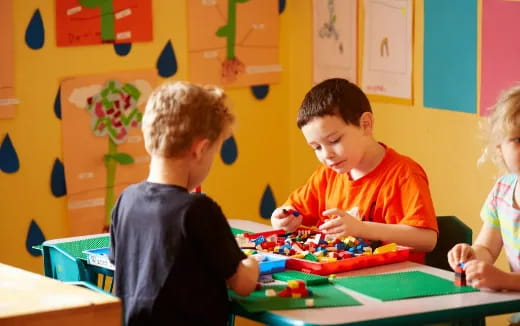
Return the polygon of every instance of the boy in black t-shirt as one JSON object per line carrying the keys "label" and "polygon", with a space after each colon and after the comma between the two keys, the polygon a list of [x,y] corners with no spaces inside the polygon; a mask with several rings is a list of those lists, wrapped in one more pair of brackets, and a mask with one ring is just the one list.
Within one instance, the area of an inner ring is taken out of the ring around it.
{"label": "boy in black t-shirt", "polygon": [[169,82],[155,90],[148,101],[142,123],[145,146],[151,158],[148,180],[130,186],[123,191],[112,212],[110,258],[115,265],[115,292],[123,301],[126,326],[143,325],[225,325],[230,312],[230,307],[226,284],[239,295],[247,295],[254,290],[259,273],[258,264],[254,258],[246,258],[237,245],[221,208],[211,199],[205,195],[189,192],[204,181],[208,174],[212,163],[224,140],[231,135],[231,126],[234,118],[225,101],[225,95],[221,89],[204,87],[184,82]]}

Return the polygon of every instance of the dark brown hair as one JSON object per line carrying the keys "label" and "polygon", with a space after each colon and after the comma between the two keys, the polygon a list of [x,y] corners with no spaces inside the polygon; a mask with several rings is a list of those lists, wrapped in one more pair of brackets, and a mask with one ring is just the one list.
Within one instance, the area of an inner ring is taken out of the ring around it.
{"label": "dark brown hair", "polygon": [[329,115],[336,115],[341,117],[346,124],[360,126],[360,117],[365,112],[373,112],[367,97],[359,87],[345,79],[339,78],[332,79],[328,79],[314,86],[306,95],[299,109],[297,119],[297,125],[300,129],[314,118]]}

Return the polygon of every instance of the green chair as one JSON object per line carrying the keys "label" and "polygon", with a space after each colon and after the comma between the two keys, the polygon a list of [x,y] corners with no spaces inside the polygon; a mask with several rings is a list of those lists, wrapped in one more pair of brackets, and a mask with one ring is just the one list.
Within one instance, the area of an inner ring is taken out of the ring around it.
{"label": "green chair", "polygon": [[[452,271],[447,259],[447,254],[452,247],[459,243],[463,243],[472,244],[472,229],[455,216],[438,216],[437,220],[439,228],[439,235],[437,244],[433,251],[426,254],[425,261],[426,265],[450,271]],[[439,324],[431,324],[426,326],[485,326],[485,318],[476,318],[474,319],[462,320]]]}
{"label": "green chair", "polygon": [[458,243],[463,243],[472,244],[472,230],[465,224],[455,216],[438,216],[437,220],[439,228],[439,235],[437,244],[433,251],[426,254],[425,261],[426,265],[427,265],[446,270],[451,271],[450,267],[447,260],[447,253],[452,247]]}

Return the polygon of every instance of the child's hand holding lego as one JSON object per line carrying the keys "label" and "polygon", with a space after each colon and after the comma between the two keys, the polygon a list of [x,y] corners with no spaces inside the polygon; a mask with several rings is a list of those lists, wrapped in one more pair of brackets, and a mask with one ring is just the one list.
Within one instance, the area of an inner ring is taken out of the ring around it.
{"label": "child's hand holding lego", "polygon": [[362,221],[344,211],[335,208],[324,211],[321,215],[335,217],[328,220],[319,227],[322,232],[328,235],[338,238],[348,236],[360,236],[360,232],[363,225]]}
{"label": "child's hand holding lego", "polygon": [[302,217],[300,213],[290,206],[283,206],[285,207],[280,207],[276,209],[272,214],[271,219],[271,223],[274,229],[282,229],[288,232],[292,232],[296,230],[300,226],[302,222]]}
{"label": "child's hand holding lego", "polygon": [[480,260],[473,259],[465,264],[464,269],[466,276],[467,283],[476,288],[502,289],[508,287],[507,282],[509,278],[509,274],[497,268],[491,264]]}
{"label": "child's hand holding lego", "polygon": [[467,262],[476,258],[475,253],[472,247],[465,243],[461,243],[454,246],[448,253],[448,261],[451,268],[455,270],[458,264],[462,262]]}

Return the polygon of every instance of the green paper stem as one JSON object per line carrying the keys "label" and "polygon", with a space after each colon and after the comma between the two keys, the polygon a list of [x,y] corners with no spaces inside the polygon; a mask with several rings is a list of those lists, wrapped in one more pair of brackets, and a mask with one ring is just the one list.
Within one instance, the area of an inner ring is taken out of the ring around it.
{"label": "green paper stem", "polygon": [[102,41],[115,41],[115,24],[114,19],[113,0],[79,0],[79,3],[83,6],[90,9],[98,8],[100,9],[101,31],[101,37]]}
{"label": "green paper stem", "polygon": [[117,144],[109,137],[108,139],[109,143],[108,150],[108,156],[105,156],[105,163],[107,174],[106,185],[105,208],[105,223],[107,226],[111,224],[111,211],[114,205],[115,201],[115,193],[114,188],[116,172],[117,162],[112,157],[117,154]]}
{"label": "green paper stem", "polygon": [[250,0],[228,0],[228,11],[227,24],[219,28],[219,29],[216,33],[217,36],[226,38],[226,59],[230,60],[235,58],[235,51],[236,29],[236,9],[237,3],[244,3]]}

